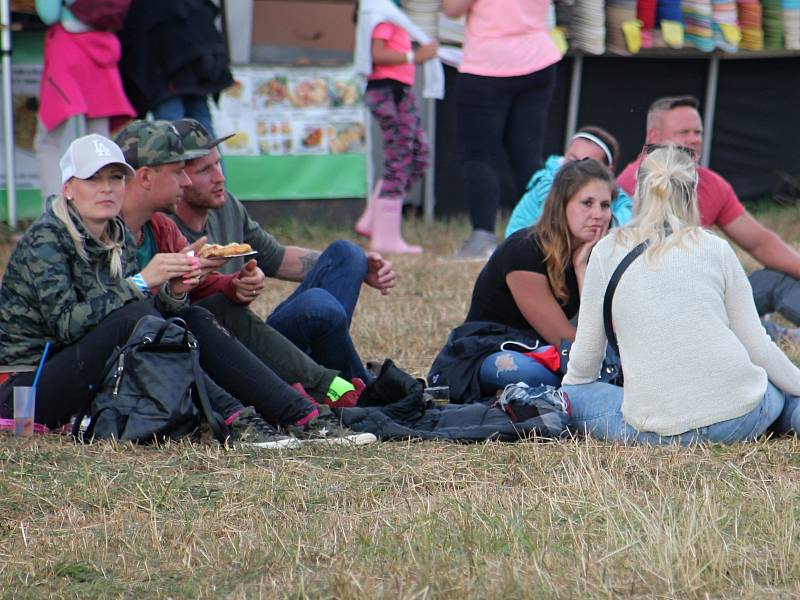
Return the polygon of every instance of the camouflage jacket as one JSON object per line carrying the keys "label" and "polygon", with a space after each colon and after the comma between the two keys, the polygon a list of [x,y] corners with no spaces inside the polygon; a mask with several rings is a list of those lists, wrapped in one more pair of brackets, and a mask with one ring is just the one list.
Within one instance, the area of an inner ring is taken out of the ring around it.
{"label": "camouflage jacket", "polygon": [[[109,271],[110,251],[103,249],[87,232],[76,219],[78,230],[84,237],[89,260],[85,261],[80,257],[64,224],[49,210],[30,227],[11,255],[0,289],[0,365],[34,365],[39,359],[47,340],[52,342],[54,351],[77,341],[115,310],[130,302],[142,299],[143,295],[128,279],[112,277]],[[111,222],[116,234],[125,238],[122,255],[123,278],[139,272],[134,243],[131,235],[119,219]],[[180,303],[163,304],[163,296],[159,308],[168,312],[176,311]]]}

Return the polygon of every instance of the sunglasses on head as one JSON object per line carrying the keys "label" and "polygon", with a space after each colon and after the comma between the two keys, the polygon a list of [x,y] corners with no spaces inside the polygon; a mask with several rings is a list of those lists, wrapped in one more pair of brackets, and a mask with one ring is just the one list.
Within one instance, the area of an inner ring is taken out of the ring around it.
{"label": "sunglasses on head", "polygon": [[656,150],[662,149],[673,148],[678,151],[682,152],[688,155],[690,158],[695,159],[695,152],[693,149],[683,145],[671,144],[665,144],[656,143],[652,144],[646,144],[643,148],[645,155],[649,155]]}

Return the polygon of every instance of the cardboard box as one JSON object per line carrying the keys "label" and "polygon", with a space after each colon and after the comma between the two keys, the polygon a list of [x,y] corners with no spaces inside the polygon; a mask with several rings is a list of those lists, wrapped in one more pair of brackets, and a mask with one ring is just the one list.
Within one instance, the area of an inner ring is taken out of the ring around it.
{"label": "cardboard box", "polygon": [[255,0],[253,8],[253,26],[252,45],[282,46],[318,50],[330,50],[352,52],[354,48],[355,25],[352,18],[356,0]]}

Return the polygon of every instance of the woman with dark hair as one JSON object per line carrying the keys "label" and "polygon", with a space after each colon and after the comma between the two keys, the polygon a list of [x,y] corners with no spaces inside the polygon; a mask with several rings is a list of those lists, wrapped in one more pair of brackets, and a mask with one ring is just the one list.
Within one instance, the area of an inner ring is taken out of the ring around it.
{"label": "woman with dark hair", "polygon": [[[572,426],[580,432],[604,439],[649,444],[687,444],[703,441],[730,443],[755,439],[771,426],[780,431],[796,430],[800,371],[769,338],[760,322],[746,274],[728,242],[701,228],[697,199],[697,167],[691,149],[672,145],[647,147],[637,175],[636,214],[631,222],[597,244],[588,263],[582,297],[581,316],[564,383],[572,405]],[[619,264],[633,248],[645,247],[641,256],[633,260],[618,281],[610,311],[625,376],[625,389],[596,381],[607,341],[603,307],[608,283]]]}
{"label": "woman with dark hair", "polygon": [[[535,224],[541,216],[545,202],[556,174],[564,162],[590,158],[605,166],[613,173],[619,159],[620,148],[617,139],[604,129],[594,126],[585,126],[578,130],[572,138],[563,156],[552,155],[547,160],[544,167],[533,174],[522,197],[514,208],[505,231],[506,238],[518,230]],[[630,219],[632,211],[631,198],[618,186],[616,197],[612,204],[613,225],[624,225]]]}
{"label": "woman with dark hair", "polygon": [[536,348],[546,345],[558,347],[562,340],[574,340],[575,326],[569,321],[577,315],[584,274],[591,249],[608,230],[616,186],[611,172],[592,159],[568,162],[557,174],[546,203],[544,217],[534,226],[517,232],[505,240],[494,252],[477,278],[465,323],[452,332],[447,344],[434,363],[428,379],[438,382],[443,376],[450,382],[452,396],[463,401],[490,394],[508,384],[523,381],[532,386],[543,383],[557,386],[559,378],[530,355],[501,347],[499,342],[514,341]]}

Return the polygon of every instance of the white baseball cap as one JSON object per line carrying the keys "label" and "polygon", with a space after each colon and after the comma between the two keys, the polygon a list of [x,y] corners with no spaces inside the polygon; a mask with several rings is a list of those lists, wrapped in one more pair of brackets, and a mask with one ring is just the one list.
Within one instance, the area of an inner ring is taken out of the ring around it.
{"label": "white baseball cap", "polygon": [[122,151],[116,143],[103,136],[96,134],[90,134],[74,140],[60,160],[62,184],[67,182],[71,178],[87,179],[105,166],[111,164],[117,164],[127,170],[129,175],[134,175],[136,171],[126,162]]}

